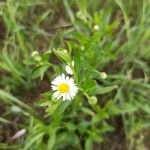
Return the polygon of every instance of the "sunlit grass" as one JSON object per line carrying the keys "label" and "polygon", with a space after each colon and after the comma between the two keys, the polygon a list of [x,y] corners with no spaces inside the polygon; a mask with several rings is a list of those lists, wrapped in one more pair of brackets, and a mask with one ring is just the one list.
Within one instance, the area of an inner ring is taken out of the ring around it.
{"label": "sunlit grass", "polygon": [[[150,125],[150,103],[149,99],[150,93],[150,71],[149,67],[150,53],[149,41],[150,37],[150,2],[147,0],[136,1],[132,0],[127,1],[123,0],[109,0],[105,1],[99,0],[69,0],[71,1],[64,0],[60,1],[24,0],[20,1],[14,0],[0,1],[0,26],[3,26],[3,33],[0,39],[1,46],[0,53],[0,88],[0,114],[0,149],[47,150],[70,149],[88,150],[99,149],[109,149],[116,145],[118,149],[146,149]],[[69,74],[76,84],[78,91],[73,100],[67,101],[57,100],[52,96],[54,92],[50,87],[51,81],[60,74],[67,74],[66,69],[67,65],[73,73]],[[23,135],[16,134],[22,129],[26,129]],[[122,144],[118,144],[120,138]],[[14,134],[16,138],[12,141]],[[115,136],[120,137],[116,140]]]}

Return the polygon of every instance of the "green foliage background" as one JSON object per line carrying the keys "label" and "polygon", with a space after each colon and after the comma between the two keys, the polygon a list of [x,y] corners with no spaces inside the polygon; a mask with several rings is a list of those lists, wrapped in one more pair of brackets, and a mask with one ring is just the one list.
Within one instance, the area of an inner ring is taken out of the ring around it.
{"label": "green foliage background", "polygon": [[[114,147],[117,149],[136,149],[143,150],[149,147],[150,121],[150,48],[150,0],[144,0],[67,0],[4,0],[0,2],[0,62],[0,121],[0,149],[20,150],[57,150],[62,149],[89,150],[110,149]],[[52,91],[50,87],[51,81],[58,75],[65,72],[65,65],[70,64],[74,60],[75,66],[71,66],[74,73],[73,77],[80,90],[74,100],[70,101],[58,101],[52,100]],[[27,131],[23,136],[11,141],[11,137],[23,128]],[[102,72],[107,72],[107,79],[101,77]],[[33,56],[34,50],[38,52]]]}

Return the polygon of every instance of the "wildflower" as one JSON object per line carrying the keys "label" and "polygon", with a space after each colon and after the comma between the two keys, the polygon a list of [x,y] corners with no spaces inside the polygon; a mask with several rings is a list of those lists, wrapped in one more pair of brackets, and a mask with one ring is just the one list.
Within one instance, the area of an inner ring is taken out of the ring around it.
{"label": "wildflower", "polygon": [[[73,75],[73,72],[69,64],[65,66],[65,71],[66,69],[67,74],[72,75]],[[72,65],[74,68],[74,61],[72,61]]]}
{"label": "wildflower", "polygon": [[41,57],[38,51],[33,51],[31,54],[31,56],[34,60],[39,62],[39,60],[40,62],[42,58]]}
{"label": "wildflower", "polygon": [[94,25],[94,30],[97,31],[99,30],[99,26],[98,25]]}
{"label": "wildflower", "polygon": [[52,87],[51,85],[53,91],[55,91],[53,95],[54,98],[58,99],[63,98],[63,101],[68,100],[70,100],[74,98],[78,91],[78,89],[75,83],[74,82],[73,78],[69,78],[69,77],[64,75],[63,73],[62,75],[58,75],[51,83],[52,83]]}
{"label": "wildflower", "polygon": [[101,71],[100,76],[102,79],[106,79],[107,77],[107,73],[106,72],[102,72]]}

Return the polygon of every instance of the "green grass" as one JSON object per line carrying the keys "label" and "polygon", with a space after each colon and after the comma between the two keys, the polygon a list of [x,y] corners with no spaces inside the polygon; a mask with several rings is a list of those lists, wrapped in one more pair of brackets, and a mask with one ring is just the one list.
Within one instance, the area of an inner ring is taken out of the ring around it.
{"label": "green grass", "polygon": [[[139,150],[149,148],[150,112],[150,103],[149,99],[150,95],[150,49],[149,45],[150,33],[150,2],[147,0],[141,0],[137,1],[131,0],[108,0],[104,1],[100,0],[54,0],[43,0],[8,0],[0,2],[0,27],[3,26],[4,30],[0,40],[1,45],[0,54],[0,74],[1,78],[0,83],[0,149],[20,150],[51,150],[68,149],[81,150],[110,149],[114,147],[121,150],[124,149],[130,150],[134,149]],[[65,67],[69,63],[73,72],[73,77],[79,89],[75,98],[71,101],[57,101],[52,98],[53,91],[50,87],[51,81],[59,74],[66,73]],[[10,138],[22,129],[26,129],[26,133],[12,141]],[[107,77],[103,78],[102,73],[107,72]],[[75,66],[71,65],[74,60]]]}

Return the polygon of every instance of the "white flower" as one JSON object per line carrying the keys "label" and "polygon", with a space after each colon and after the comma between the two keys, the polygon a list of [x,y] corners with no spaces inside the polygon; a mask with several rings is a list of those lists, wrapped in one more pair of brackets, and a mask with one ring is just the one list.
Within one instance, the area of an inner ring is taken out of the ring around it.
{"label": "white flower", "polygon": [[[65,66],[66,73],[70,75],[73,75],[73,73],[72,69],[69,64]],[[74,68],[74,61],[72,61],[72,65]]]}
{"label": "white flower", "polygon": [[75,83],[74,82],[73,78],[69,78],[69,77],[64,75],[63,73],[62,75],[58,75],[51,83],[52,83],[52,87],[51,85],[53,91],[55,91],[53,95],[54,98],[58,99],[63,98],[63,101],[68,100],[70,100],[74,98],[78,91],[78,89]]}
{"label": "white flower", "polygon": [[99,30],[99,26],[98,25],[94,25],[94,30],[98,31]]}

